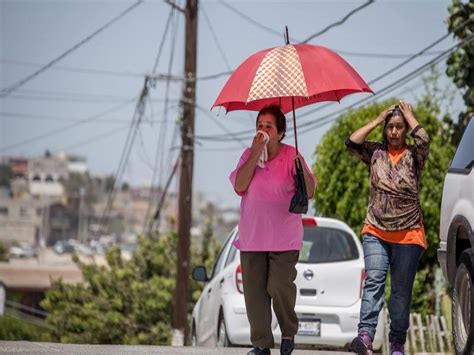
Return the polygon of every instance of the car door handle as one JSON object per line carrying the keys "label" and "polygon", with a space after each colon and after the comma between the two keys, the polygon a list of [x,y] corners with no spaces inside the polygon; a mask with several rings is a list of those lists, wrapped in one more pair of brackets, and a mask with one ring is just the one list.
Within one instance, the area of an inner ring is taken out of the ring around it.
{"label": "car door handle", "polygon": [[224,283],[225,279],[223,277],[220,281],[219,285],[221,286],[219,287],[222,287]]}
{"label": "car door handle", "polygon": [[213,288],[209,288],[207,292],[207,295],[210,296],[212,289]]}

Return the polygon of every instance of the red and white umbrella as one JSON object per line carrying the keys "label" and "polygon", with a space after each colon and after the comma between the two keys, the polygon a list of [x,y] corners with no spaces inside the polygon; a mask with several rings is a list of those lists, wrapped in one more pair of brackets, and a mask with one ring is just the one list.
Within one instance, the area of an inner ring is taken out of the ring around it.
{"label": "red and white umbrella", "polygon": [[[290,112],[294,108],[302,107],[314,103],[324,101],[339,101],[346,95],[361,92],[373,93],[370,88],[356,71],[341,56],[329,49],[321,46],[302,44],[288,44],[283,46],[263,50],[251,56],[238,67],[228,80],[214,103],[212,107],[223,106],[227,112],[237,110],[249,110],[258,111],[262,108],[271,104],[280,105],[283,113]],[[294,97],[294,107],[291,101]]]}

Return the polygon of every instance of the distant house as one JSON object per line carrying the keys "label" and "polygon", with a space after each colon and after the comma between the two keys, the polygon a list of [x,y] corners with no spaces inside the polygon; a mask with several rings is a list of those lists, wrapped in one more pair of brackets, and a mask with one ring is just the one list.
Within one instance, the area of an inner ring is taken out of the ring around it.
{"label": "distant house", "polygon": [[7,159],[9,164],[10,168],[12,171],[14,178],[22,177],[26,177],[27,176],[28,168],[28,161],[26,158],[20,157],[12,157]]}
{"label": "distant house", "polygon": [[35,247],[39,242],[42,223],[44,205],[40,201],[29,199],[14,199],[0,195],[0,242],[7,245],[10,245],[14,243],[26,243]]}
{"label": "distant house", "polygon": [[86,158],[81,156],[75,155],[67,155],[63,152],[62,152],[58,154],[58,158],[59,158],[66,161],[67,163],[67,169],[69,173],[81,174],[85,174],[88,172],[87,161],[86,163]]}
{"label": "distant house", "polygon": [[63,185],[63,182],[68,179],[68,162],[63,157],[53,156],[47,152],[44,157],[33,158],[28,161],[28,178],[30,194],[39,197],[45,196],[58,197],[64,197],[65,193],[65,189]]}

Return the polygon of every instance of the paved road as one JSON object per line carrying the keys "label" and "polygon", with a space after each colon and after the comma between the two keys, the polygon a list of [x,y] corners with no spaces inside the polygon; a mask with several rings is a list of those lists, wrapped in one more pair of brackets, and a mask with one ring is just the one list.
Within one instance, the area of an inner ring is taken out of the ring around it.
{"label": "paved road", "polygon": [[[68,344],[46,343],[20,341],[16,342],[0,341],[0,354],[13,354],[17,353],[26,354],[40,354],[44,353],[57,354],[122,354],[135,353],[146,354],[150,353],[159,354],[198,354],[209,355],[216,354],[245,355],[250,348],[203,348],[181,347],[147,346],[109,345],[78,345]],[[348,355],[348,352],[303,350],[294,350],[293,355],[336,354],[343,354]],[[276,349],[271,352],[275,355],[279,354],[279,350]]]}

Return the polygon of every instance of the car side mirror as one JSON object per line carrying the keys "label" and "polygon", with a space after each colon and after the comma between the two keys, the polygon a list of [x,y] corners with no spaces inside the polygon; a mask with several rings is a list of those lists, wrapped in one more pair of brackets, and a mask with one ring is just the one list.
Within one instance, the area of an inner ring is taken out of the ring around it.
{"label": "car side mirror", "polygon": [[192,277],[195,281],[199,281],[204,282],[208,281],[209,279],[207,275],[206,268],[203,266],[198,266],[194,268],[192,272]]}

